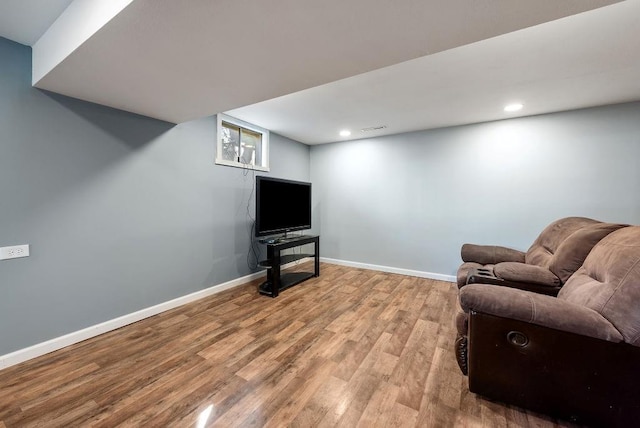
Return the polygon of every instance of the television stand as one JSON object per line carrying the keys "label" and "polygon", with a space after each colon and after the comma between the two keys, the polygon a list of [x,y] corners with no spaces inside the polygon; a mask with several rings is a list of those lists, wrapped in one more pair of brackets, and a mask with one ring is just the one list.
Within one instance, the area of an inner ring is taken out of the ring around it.
{"label": "television stand", "polygon": [[[302,235],[278,240],[272,243],[267,243],[267,259],[260,262],[258,266],[267,267],[267,280],[258,288],[261,294],[273,297],[277,297],[280,291],[298,284],[312,277],[318,277],[320,273],[319,264],[319,236],[313,235]],[[314,272],[281,272],[281,265],[285,264],[308,257],[314,257]],[[291,254],[281,255],[281,251],[287,249],[301,246],[310,243],[314,243],[314,254]]]}

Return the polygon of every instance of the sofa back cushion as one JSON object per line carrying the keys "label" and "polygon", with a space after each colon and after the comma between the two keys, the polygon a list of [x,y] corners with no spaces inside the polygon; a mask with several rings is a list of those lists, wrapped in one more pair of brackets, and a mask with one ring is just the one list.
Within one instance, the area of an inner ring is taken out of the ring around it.
{"label": "sofa back cushion", "polygon": [[600,223],[599,221],[582,217],[568,217],[556,221],[552,223],[544,229],[528,250],[525,256],[525,263],[531,264],[546,268],[551,264],[552,258],[558,248],[566,238],[578,230],[586,226]]}
{"label": "sofa back cushion", "polygon": [[602,239],[609,234],[614,231],[627,226],[622,224],[600,223],[596,223],[581,228],[571,234],[559,245],[554,253],[551,257],[548,268],[552,272],[559,278],[561,283],[565,283],[572,274],[581,266],[593,247]]}
{"label": "sofa back cushion", "polygon": [[558,298],[591,308],[602,315],[618,329],[626,342],[636,346],[640,346],[640,225],[622,228],[608,235],[595,245],[583,264],[569,279],[559,293]]}

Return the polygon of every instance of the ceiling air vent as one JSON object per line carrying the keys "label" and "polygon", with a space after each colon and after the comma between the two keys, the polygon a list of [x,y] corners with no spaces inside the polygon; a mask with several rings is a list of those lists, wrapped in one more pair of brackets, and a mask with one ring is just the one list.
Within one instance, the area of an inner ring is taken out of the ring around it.
{"label": "ceiling air vent", "polygon": [[377,126],[365,128],[361,129],[361,132],[369,132],[381,130],[387,128],[387,125],[379,125],[381,126]]}

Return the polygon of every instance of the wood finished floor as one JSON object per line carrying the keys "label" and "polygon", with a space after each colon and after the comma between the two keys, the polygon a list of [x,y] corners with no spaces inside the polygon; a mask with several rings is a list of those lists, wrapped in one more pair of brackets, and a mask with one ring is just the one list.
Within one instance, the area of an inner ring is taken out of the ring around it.
{"label": "wood finished floor", "polygon": [[258,281],[229,290],[7,369],[0,371],[0,428],[32,426],[94,426],[195,427],[200,415],[210,411],[206,426],[239,427],[250,426],[439,427],[457,426],[518,427],[551,427],[560,425],[549,418],[483,399],[468,391],[467,379],[459,372],[452,349],[454,335],[452,319],[458,293],[451,283],[325,264],[321,265],[321,276],[285,291],[276,300],[257,294]]}

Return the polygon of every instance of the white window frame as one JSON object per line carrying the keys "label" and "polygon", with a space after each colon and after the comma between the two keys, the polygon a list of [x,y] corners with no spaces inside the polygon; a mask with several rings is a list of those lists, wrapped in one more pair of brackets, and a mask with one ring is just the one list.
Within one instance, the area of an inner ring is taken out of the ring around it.
{"label": "white window frame", "polygon": [[[217,114],[217,147],[216,151],[215,164],[254,170],[269,172],[269,132],[268,130],[221,113],[222,114]],[[238,161],[231,161],[222,158],[222,123],[223,121],[248,130],[262,134],[262,157],[260,165],[254,165],[242,163]]]}

